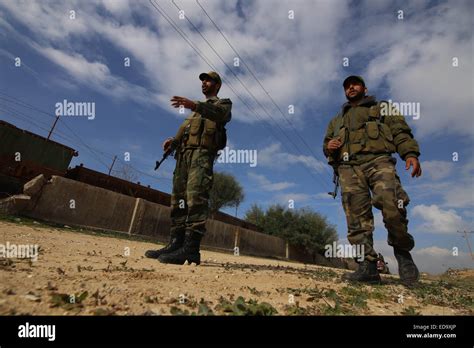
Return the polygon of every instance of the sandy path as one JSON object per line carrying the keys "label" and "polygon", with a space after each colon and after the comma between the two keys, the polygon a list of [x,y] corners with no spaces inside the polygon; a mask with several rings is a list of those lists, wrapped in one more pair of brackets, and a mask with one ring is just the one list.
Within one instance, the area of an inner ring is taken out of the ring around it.
{"label": "sandy path", "polygon": [[[227,302],[234,303],[239,296],[256,302],[244,304],[244,310],[271,308],[257,305],[265,301],[282,314],[376,314],[380,315],[410,313],[411,308],[422,314],[468,314],[471,309],[440,303],[422,303],[416,294],[398,284],[395,277],[385,276],[386,285],[374,287],[365,286],[349,287],[339,280],[343,270],[276,260],[234,255],[203,250],[201,254],[203,262],[200,266],[186,266],[166,265],[143,257],[145,250],[158,247],[153,243],[52,227],[37,223],[25,223],[25,218],[15,222],[0,220],[0,244],[38,244],[41,250],[37,261],[14,258],[2,259],[0,263],[0,314],[5,315],[15,314],[96,315],[102,314],[135,315],[169,314],[184,311],[191,313],[199,311],[199,302],[203,299],[205,303],[200,310],[210,309],[216,314],[232,313],[232,308],[225,309]],[[80,295],[87,291],[87,296],[81,302]],[[364,299],[359,294],[372,294]],[[404,303],[399,303],[401,293]]]}

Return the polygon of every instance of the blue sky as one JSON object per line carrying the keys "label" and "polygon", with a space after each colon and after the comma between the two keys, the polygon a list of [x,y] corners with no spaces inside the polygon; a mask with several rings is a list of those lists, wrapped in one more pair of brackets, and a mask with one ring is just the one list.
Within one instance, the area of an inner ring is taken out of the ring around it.
{"label": "blue sky", "polygon": [[[345,76],[355,73],[365,77],[370,93],[381,99],[421,103],[421,118],[406,118],[421,146],[423,177],[413,180],[404,169],[400,158],[397,166],[401,180],[411,199],[409,207],[410,230],[416,239],[415,259],[424,271],[439,272],[449,267],[473,267],[465,241],[457,230],[473,230],[473,134],[472,30],[473,4],[468,1],[258,1],[199,1],[256,77],[257,81],[243,63],[234,68],[235,53],[195,1],[174,1],[192,23],[179,17],[178,9],[170,1],[156,1],[157,6],[173,20],[184,35],[223,77],[224,83],[219,95],[233,100],[233,121],[227,126],[230,148],[257,150],[258,164],[253,168],[246,164],[217,164],[215,170],[233,173],[245,189],[246,198],[237,214],[241,218],[252,203],[265,207],[276,202],[285,205],[294,199],[296,208],[309,206],[327,217],[337,228],[341,241],[345,241],[346,225],[339,197],[335,202],[325,193],[332,189],[332,175],[321,152],[321,143],[327,125],[345,100],[341,84]],[[54,120],[55,104],[64,100],[95,103],[96,118],[63,116],[51,138],[77,149],[81,155],[72,162],[106,173],[114,155],[119,156],[118,169],[123,162],[125,152],[129,152],[139,182],[170,193],[174,160],[166,161],[157,173],[153,171],[154,161],[162,156],[161,143],[166,137],[174,135],[184,115],[171,108],[169,100],[173,94],[201,100],[199,73],[212,69],[148,1],[108,1],[20,2],[6,0],[0,4],[0,118],[45,136]],[[376,210],[376,246],[394,266],[380,214]],[[19,99],[45,111],[48,115],[17,105]],[[452,256],[452,247],[459,247],[460,256]],[[294,105],[295,114],[287,114],[288,105]],[[130,67],[123,66],[125,57],[130,57]],[[16,57],[21,58],[21,67],[14,66]],[[343,66],[344,57],[349,58],[349,66]],[[453,161],[453,152],[458,153],[458,161]],[[289,11],[294,11],[294,19],[289,18]],[[275,107],[267,92],[281,109]],[[199,32],[211,43],[211,49]]]}

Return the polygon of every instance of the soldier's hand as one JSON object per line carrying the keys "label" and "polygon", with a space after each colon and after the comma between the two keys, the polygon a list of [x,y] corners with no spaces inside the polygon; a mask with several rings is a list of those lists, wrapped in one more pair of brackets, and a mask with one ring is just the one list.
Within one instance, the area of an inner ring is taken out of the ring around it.
{"label": "soldier's hand", "polygon": [[168,138],[163,142],[162,147],[163,145],[163,150],[166,152],[170,146],[174,138],[170,137],[171,138]]}
{"label": "soldier's hand", "polygon": [[415,157],[410,157],[406,159],[406,170],[409,170],[413,165],[413,169],[411,175],[413,177],[417,177],[421,176],[422,172],[421,166],[417,158]]}
{"label": "soldier's hand", "polygon": [[340,140],[338,139],[333,139],[328,142],[327,147],[328,151],[330,151],[331,152],[336,150],[342,146],[342,144]]}
{"label": "soldier's hand", "polygon": [[170,101],[171,101],[172,106],[176,107],[174,108],[178,108],[182,105],[184,108],[192,110],[195,110],[196,106],[196,103],[186,98],[177,96],[173,96]]}

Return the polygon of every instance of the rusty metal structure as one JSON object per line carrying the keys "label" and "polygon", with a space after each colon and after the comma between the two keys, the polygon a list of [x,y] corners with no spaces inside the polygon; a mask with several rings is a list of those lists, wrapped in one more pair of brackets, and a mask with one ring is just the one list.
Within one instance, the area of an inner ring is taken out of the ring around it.
{"label": "rusty metal structure", "polygon": [[68,170],[64,177],[71,179],[120,193],[130,196],[140,198],[163,205],[168,206],[170,205],[171,197],[169,194],[147,187],[137,183],[130,182],[126,180],[93,170],[85,167],[82,164],[80,165]]}
{"label": "rusty metal structure", "polygon": [[69,147],[31,132],[19,128],[0,119],[0,192],[4,194],[12,194],[20,192],[23,184],[38,175],[43,174],[48,177],[52,175],[57,175],[64,176],[67,170],[73,156],[78,156],[78,152]]}

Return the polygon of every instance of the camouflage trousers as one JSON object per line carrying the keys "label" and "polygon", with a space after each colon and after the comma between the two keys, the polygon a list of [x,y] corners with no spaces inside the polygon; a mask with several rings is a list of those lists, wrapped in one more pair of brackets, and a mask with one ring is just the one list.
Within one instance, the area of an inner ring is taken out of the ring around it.
{"label": "camouflage trousers", "polygon": [[408,232],[408,223],[406,207],[409,202],[409,197],[403,189],[395,167],[396,159],[390,156],[381,156],[360,165],[340,165],[338,170],[342,193],[342,202],[346,217],[348,229],[348,240],[353,245],[364,245],[365,258],[370,261],[376,260],[378,255],[373,246],[374,219],[371,206],[381,210],[384,224],[388,232],[388,245],[409,251],[414,247],[414,239]]}
{"label": "camouflage trousers", "polygon": [[171,199],[171,233],[181,231],[187,230],[203,234],[206,232],[205,224],[209,213],[209,196],[213,181],[213,167],[214,155],[210,153],[205,149],[186,149],[185,151],[178,154],[175,170],[173,174],[173,187]]}

